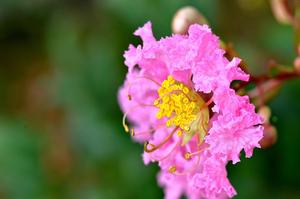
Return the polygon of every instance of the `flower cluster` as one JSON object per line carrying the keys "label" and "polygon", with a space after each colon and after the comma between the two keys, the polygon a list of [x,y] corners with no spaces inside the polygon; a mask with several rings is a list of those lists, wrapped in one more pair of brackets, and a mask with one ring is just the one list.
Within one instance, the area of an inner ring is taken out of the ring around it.
{"label": "flower cluster", "polygon": [[[129,67],[125,82],[119,91],[119,102],[124,113],[123,124],[126,131],[131,133],[135,140],[145,142],[143,158],[145,163],[158,162],[161,170],[158,176],[158,182],[165,190],[165,199],[177,199],[183,194],[192,199],[205,198],[225,198],[234,196],[236,192],[227,178],[226,164],[231,160],[235,165],[239,160],[240,152],[244,150],[247,158],[251,156],[255,147],[260,147],[259,142],[263,134],[262,119],[255,112],[255,107],[249,101],[248,96],[238,96],[230,86],[233,80],[247,81],[249,77],[238,66],[241,59],[235,58],[228,60],[224,55],[224,50],[220,48],[220,41],[206,25],[191,25],[187,35],[173,35],[157,41],[152,34],[151,22],[136,30],[135,34],[143,39],[143,46],[136,46],[130,45],[128,51],[125,52],[125,64]],[[133,125],[130,129],[126,123],[126,118]]]}

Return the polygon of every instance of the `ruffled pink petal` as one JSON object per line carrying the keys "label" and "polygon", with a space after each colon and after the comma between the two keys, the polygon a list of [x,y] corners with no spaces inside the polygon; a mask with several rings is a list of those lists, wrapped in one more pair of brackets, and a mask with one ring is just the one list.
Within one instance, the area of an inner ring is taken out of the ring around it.
{"label": "ruffled pink petal", "polygon": [[228,197],[232,197],[237,194],[235,190],[232,186],[227,178],[226,166],[226,162],[223,162],[218,159],[218,157],[213,156],[205,159],[206,160],[202,163],[203,165],[203,171],[200,173],[196,173],[193,177],[191,181],[193,186],[196,190],[199,189],[203,189],[204,193],[207,198],[219,198],[224,196],[224,192]]}
{"label": "ruffled pink petal", "polygon": [[139,36],[142,38],[143,42],[143,47],[146,48],[150,47],[153,43],[155,46],[156,40],[153,35],[152,30],[152,26],[151,22],[147,22],[143,27],[137,29],[134,33],[134,35]]}
{"label": "ruffled pink petal", "polygon": [[249,77],[249,75],[247,74],[238,67],[241,61],[241,59],[235,57],[229,62],[225,68],[226,68],[227,72],[227,77],[230,81],[237,80],[248,81]]}
{"label": "ruffled pink petal", "polygon": [[[139,73],[130,73],[127,75],[127,79],[122,87],[119,89],[118,96],[119,101],[122,111],[128,115],[128,119],[134,124],[140,124],[137,126],[150,126],[156,122],[157,122],[156,117],[156,109],[152,106],[153,102],[157,97],[157,91],[158,85],[146,79],[138,78],[140,77]],[[130,97],[132,99],[129,99],[129,95]]]}
{"label": "ruffled pink petal", "polygon": [[[209,134],[206,138],[206,142],[210,145],[210,152],[217,154],[224,154],[228,160],[232,160],[234,164],[240,161],[239,157],[242,149],[246,152],[246,157],[251,157],[254,147],[260,147],[259,142],[263,136],[263,126],[253,126],[258,124],[256,116],[258,115],[250,114],[237,117],[233,115],[229,114],[225,115],[220,115],[217,120],[213,124],[212,128],[210,129]],[[252,122],[252,125],[249,124]]]}
{"label": "ruffled pink petal", "polygon": [[125,66],[126,64],[129,68],[129,71],[132,71],[134,66],[137,64],[138,64],[139,60],[141,60],[142,53],[141,52],[141,46],[138,46],[136,49],[133,45],[129,45],[129,49],[127,51],[126,50],[124,54],[125,60]]}
{"label": "ruffled pink petal", "polygon": [[158,176],[158,181],[159,185],[165,188],[164,193],[165,194],[164,198],[167,199],[180,199],[182,194],[184,193],[184,189],[186,182],[186,181],[185,177],[176,176],[171,174],[167,172],[160,172]]}

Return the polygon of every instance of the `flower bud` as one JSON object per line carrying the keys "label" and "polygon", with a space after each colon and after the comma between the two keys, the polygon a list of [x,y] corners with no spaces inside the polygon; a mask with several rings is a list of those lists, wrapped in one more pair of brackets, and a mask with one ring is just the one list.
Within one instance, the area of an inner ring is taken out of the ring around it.
{"label": "flower bud", "polygon": [[300,74],[300,57],[296,57],[296,59],[294,61],[294,67],[297,73]]}
{"label": "flower bud", "polygon": [[261,108],[260,106],[258,113],[263,119],[264,123],[269,123],[269,120],[271,115],[271,111],[269,107],[267,106],[262,106]]}
{"label": "flower bud", "polygon": [[195,8],[191,6],[187,6],[178,10],[175,14],[172,21],[172,29],[173,33],[180,34],[186,34],[188,31],[189,26],[195,23],[202,24],[208,24],[207,21],[203,15]]}
{"label": "flower bud", "polygon": [[261,139],[259,143],[260,143],[260,144],[263,149],[271,147],[272,145],[276,143],[277,139],[277,131],[275,127],[269,124],[263,126],[265,127],[264,131],[264,135],[262,139]]}
{"label": "flower bud", "polygon": [[292,24],[293,20],[293,16],[289,13],[289,9],[286,0],[271,0],[271,5],[273,13],[278,22],[282,23],[283,24]]}

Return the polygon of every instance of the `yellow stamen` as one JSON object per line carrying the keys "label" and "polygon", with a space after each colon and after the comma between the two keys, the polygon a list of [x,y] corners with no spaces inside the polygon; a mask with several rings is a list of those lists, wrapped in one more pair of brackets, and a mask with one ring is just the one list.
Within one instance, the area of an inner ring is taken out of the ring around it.
{"label": "yellow stamen", "polygon": [[206,103],[198,93],[184,84],[180,82],[175,80],[172,76],[168,76],[168,78],[162,82],[160,86],[157,91],[159,96],[152,104],[159,109],[156,114],[157,119],[167,118],[165,123],[167,127],[178,127],[184,132],[183,145],[187,143],[193,136],[197,134],[201,135],[201,139],[199,139],[199,145],[201,145],[203,141],[204,136],[206,135],[209,117],[208,105],[212,102],[212,98]]}
{"label": "yellow stamen", "polygon": [[[157,116],[158,119],[165,117],[170,118],[166,122],[167,127],[176,126],[180,126],[184,131],[189,131],[189,126],[195,119],[199,111],[200,104],[202,107],[202,99],[200,100],[201,97],[195,92],[191,90],[183,84],[175,80],[172,76],[168,76],[166,80],[162,82],[161,86],[158,90],[159,98],[155,100],[153,104],[159,109]],[[195,99],[195,101],[190,99]]]}
{"label": "yellow stamen", "polygon": [[[197,143],[199,147],[202,143],[205,135],[206,135],[209,117],[209,113],[208,106],[212,101],[212,99],[206,103],[198,93],[190,88],[184,84],[175,80],[172,76],[168,76],[168,78],[162,82],[160,86],[157,91],[159,96],[153,103],[149,105],[141,103],[136,101],[137,105],[133,107],[128,111],[124,114],[122,123],[125,131],[133,136],[140,135],[146,133],[136,133],[134,129],[129,127],[126,123],[127,114],[137,108],[149,106],[159,108],[155,116],[159,119],[166,118],[164,126],[170,127],[174,127],[173,131],[160,143],[157,145],[152,144],[147,141],[144,145],[144,151],[150,153],[158,149],[169,141],[177,131],[177,136],[183,138],[179,141],[184,145],[196,135],[199,137]],[[187,160],[191,158],[192,153],[188,153],[184,155]],[[132,97],[129,93],[129,88],[128,90],[128,99],[132,101]],[[157,84],[154,80],[153,82]]]}

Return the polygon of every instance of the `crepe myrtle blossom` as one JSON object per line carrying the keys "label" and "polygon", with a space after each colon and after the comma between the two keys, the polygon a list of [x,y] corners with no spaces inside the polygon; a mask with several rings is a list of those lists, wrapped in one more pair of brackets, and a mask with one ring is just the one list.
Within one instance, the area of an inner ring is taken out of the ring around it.
{"label": "crepe myrtle blossom", "polygon": [[[120,89],[118,94],[120,106],[124,112],[123,123],[126,132],[130,132],[134,139],[140,142],[144,142],[144,152],[143,157],[144,163],[157,162],[161,170],[158,176],[158,182],[165,189],[165,199],[176,199],[184,195],[191,199],[208,198],[225,198],[232,197],[237,193],[227,178],[226,164],[230,161],[234,164],[240,161],[239,156],[243,149],[247,157],[251,157],[255,147],[260,147],[259,142],[263,135],[262,119],[255,111],[255,107],[249,101],[248,96],[240,96],[229,86],[233,80],[248,81],[249,75],[243,72],[238,66],[241,60],[237,57],[229,61],[224,55],[224,50],[220,48],[220,42],[207,25],[191,25],[187,35],[175,35],[157,40],[153,36],[150,21],[133,33],[142,38],[144,44],[136,47],[130,45],[124,56],[128,71],[124,84]],[[130,121],[131,127],[127,125],[126,120]]]}

